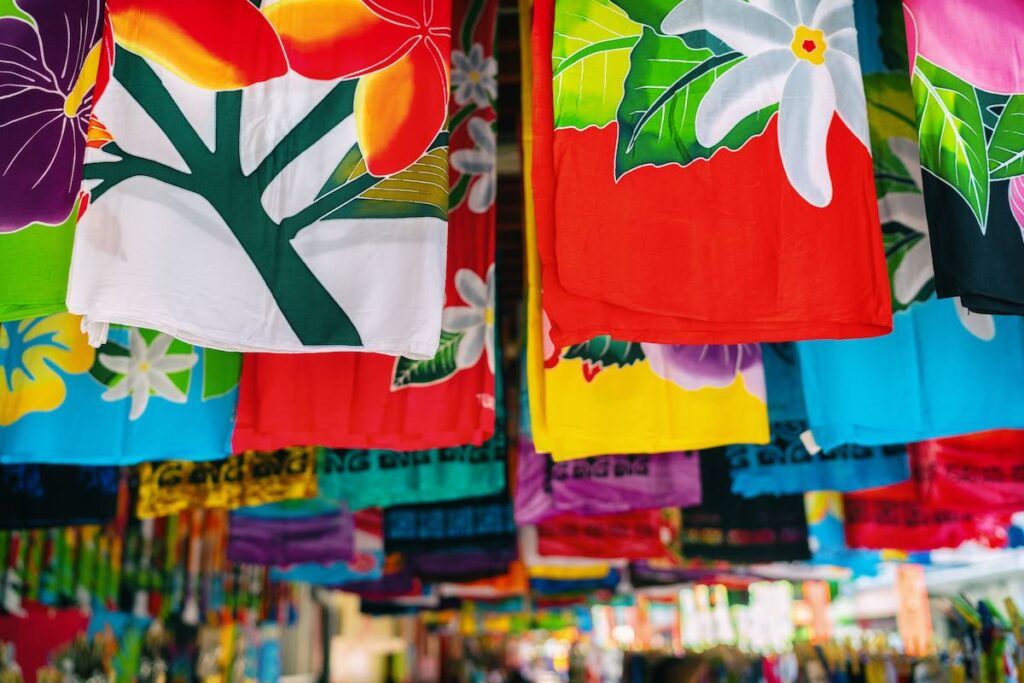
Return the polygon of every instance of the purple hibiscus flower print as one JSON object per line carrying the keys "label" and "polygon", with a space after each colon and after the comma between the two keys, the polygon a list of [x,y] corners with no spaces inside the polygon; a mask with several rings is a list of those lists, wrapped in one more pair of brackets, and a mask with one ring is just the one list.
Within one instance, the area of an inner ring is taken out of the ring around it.
{"label": "purple hibiscus flower print", "polygon": [[764,373],[760,346],[756,344],[718,345],[672,345],[643,343],[641,346],[653,373],[687,390],[696,390],[707,387],[724,388],[734,384],[738,375],[742,378],[748,391],[762,400],[766,399]]}
{"label": "purple hibiscus flower print", "polygon": [[92,102],[92,90],[100,60],[102,25],[102,0],[15,0],[23,16],[0,16],[0,189],[0,233],[13,231],[33,223],[61,224],[73,208],[80,187],[85,142]]}

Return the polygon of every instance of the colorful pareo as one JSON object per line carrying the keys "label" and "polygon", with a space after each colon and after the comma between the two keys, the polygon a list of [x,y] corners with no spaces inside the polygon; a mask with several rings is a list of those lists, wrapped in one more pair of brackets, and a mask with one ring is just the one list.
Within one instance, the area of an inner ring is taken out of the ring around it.
{"label": "colorful pareo", "polygon": [[247,0],[217,2],[116,0],[107,4],[111,27],[104,41],[110,76],[101,75],[84,174],[90,203],[77,232],[68,308],[84,315],[93,345],[103,343],[108,322],[153,327],[185,341],[228,350],[297,351],[345,347],[427,360],[437,352],[443,299],[448,186],[443,180],[447,164],[450,27],[450,0],[343,0],[281,0],[258,7]]}
{"label": "colorful pareo", "polygon": [[1024,215],[1021,189],[1024,179],[1024,46],[1005,37],[1024,31],[1024,6],[1012,0],[937,0],[933,1],[905,0],[904,6],[923,179],[922,188],[927,211],[936,289],[939,297],[959,297],[965,307],[975,313],[1024,314],[1024,270],[1018,266],[1024,259]]}
{"label": "colorful pareo", "polygon": [[[810,427],[819,446],[829,451],[851,444],[874,447],[996,428],[1024,426],[1024,416],[1014,408],[1024,397],[1024,391],[1016,379],[1024,369],[1024,322],[1021,318],[973,313],[957,299],[943,299],[943,280],[952,272],[942,266],[943,253],[949,255],[951,227],[970,240],[983,239],[974,221],[966,232],[947,202],[937,216],[933,199],[938,195],[950,199],[953,186],[939,181],[929,166],[927,146],[938,142],[925,135],[930,117],[920,117],[921,88],[925,88],[926,73],[915,71],[913,91],[908,70],[903,13],[884,9],[888,4],[865,0],[865,12],[858,15],[862,59],[882,235],[891,279],[894,316],[894,333],[879,339],[799,343]],[[951,145],[959,129],[951,124],[946,130]],[[955,248],[962,255],[974,248],[966,242]],[[961,103],[961,94],[949,95],[953,103]],[[918,144],[918,123],[922,128],[920,152]],[[957,200],[964,212],[969,212],[967,204]],[[1016,272],[989,268],[987,272]],[[1004,245],[1007,254],[1017,247]]]}
{"label": "colorful pareo", "polygon": [[617,340],[698,345],[880,336],[891,330],[891,311],[872,180],[868,130],[852,1],[790,0],[756,3],[739,0],[682,0],[652,3],[632,0],[545,0],[535,3],[533,41],[533,138],[532,178],[543,283],[543,307],[550,320],[553,345],[564,348],[604,333]]}
{"label": "colorful pareo", "polygon": [[197,348],[158,331],[113,327],[106,342],[98,350],[90,347],[79,316],[64,313],[0,324],[0,463],[68,463],[98,465],[120,465],[152,460],[189,458],[195,460],[223,459],[229,452],[241,358],[239,354]]}
{"label": "colorful pareo", "polygon": [[[496,307],[495,241],[496,227],[495,193],[496,189],[494,83],[486,77],[494,67],[494,34],[497,17],[497,0],[456,0],[453,5],[454,40],[452,92],[449,100],[451,167],[439,162],[432,179],[450,189],[450,203],[445,204],[449,223],[444,296],[436,311],[441,318],[438,352],[427,358],[401,357],[397,359],[376,354],[289,355],[256,355],[245,359],[237,428],[234,439],[236,449],[274,449],[297,443],[325,445],[332,448],[387,449],[406,451],[471,446],[484,448],[495,431]],[[406,306],[395,309],[392,317],[406,316]],[[423,186],[412,182],[403,184],[405,190]]]}
{"label": "colorful pareo", "polygon": [[94,97],[94,85],[103,59],[100,39],[103,29],[103,4],[101,0],[21,0],[0,5],[0,155],[0,321],[38,316],[63,311],[74,226],[80,207],[78,202],[88,124]]}

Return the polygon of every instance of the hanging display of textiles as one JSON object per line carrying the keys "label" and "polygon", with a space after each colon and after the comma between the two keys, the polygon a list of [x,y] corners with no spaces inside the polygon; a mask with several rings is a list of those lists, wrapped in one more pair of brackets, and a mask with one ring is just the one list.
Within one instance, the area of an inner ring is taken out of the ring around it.
{"label": "hanging display of textiles", "polygon": [[855,576],[875,576],[883,557],[882,552],[857,548],[851,548],[847,545],[844,533],[843,495],[835,491],[818,491],[805,494],[804,498],[812,556],[810,562],[817,565],[841,567],[849,568]]}
{"label": "hanging display of textiles", "polygon": [[153,327],[188,342],[228,350],[297,352],[345,347],[424,359],[437,353],[443,305],[448,191],[436,178],[446,162],[451,0],[392,0],[379,13],[359,1],[337,6],[310,0],[284,0],[259,8],[247,0],[225,0],[196,10],[171,0],[116,0],[107,4],[109,18],[84,170],[88,206],[77,226],[67,300],[69,310],[83,315],[93,345],[104,342],[109,322]]}
{"label": "hanging display of textiles", "polygon": [[67,463],[97,465],[117,465],[164,459],[211,460],[231,453],[230,438],[236,400],[240,355],[195,347],[158,331],[112,327],[107,340],[98,350],[91,347],[81,330],[81,318],[65,312],[43,317],[1,324],[0,332],[0,463]]}
{"label": "hanging display of textiles", "polygon": [[[934,298],[936,272],[928,254],[935,246],[925,209],[930,189],[922,181],[917,153],[914,103],[904,60],[900,54],[903,32],[900,13],[877,14],[887,20],[879,26],[873,13],[864,11],[861,36],[876,36],[876,42],[862,41],[861,49],[884,243],[892,279],[895,331],[885,338],[852,342],[823,341],[798,344],[810,425],[816,442],[827,451],[848,443],[872,446],[910,442],[995,428],[1024,427],[1024,413],[1017,408],[1024,399],[1024,387],[1018,379],[1024,374],[1024,321],[1020,318],[970,314],[956,301]],[[986,273],[993,269],[986,261]]]}
{"label": "hanging display of textiles", "polygon": [[1006,528],[1010,519],[1004,514],[974,511],[964,511],[946,507],[942,503],[931,504],[923,500],[916,482],[912,481],[881,488],[844,494],[844,526],[846,541],[852,548],[889,549],[917,551],[956,547],[969,540],[995,547],[1003,546],[1006,540]]}
{"label": "hanging display of textiles", "polygon": [[910,476],[905,446],[864,447],[853,445],[843,445],[826,451],[817,446],[808,427],[796,343],[762,345],[768,396],[768,410],[771,423],[772,443],[765,445],[737,445],[727,447],[725,451],[731,467],[732,492],[744,497],[764,495],[782,495],[822,490],[848,491],[887,485],[906,480]]}
{"label": "hanging display of textiles", "polygon": [[[496,154],[495,111],[497,63],[493,55],[498,1],[486,0],[482,4],[457,0],[453,2],[452,92],[450,102],[450,175],[440,157],[439,167],[396,185],[396,192],[425,186],[423,181],[451,183],[451,199],[448,205],[448,248],[440,342],[436,355],[417,359],[346,353],[318,356],[252,355],[244,363],[234,444],[236,450],[278,448],[298,443],[350,448],[386,448],[406,451],[482,444],[495,433],[496,314],[495,310]],[[405,317],[413,300],[391,308],[388,320]]]}
{"label": "hanging display of textiles", "polygon": [[113,519],[117,512],[120,475],[119,470],[113,467],[84,467],[64,465],[1,465],[0,473],[0,528],[19,529],[104,524]]}
{"label": "hanging display of textiles", "polygon": [[416,551],[403,553],[404,562],[409,572],[425,582],[451,582],[474,581],[498,576],[506,573],[510,564],[518,559],[518,555],[514,537],[509,537],[500,542],[488,541],[485,549],[466,548],[436,551]]}
{"label": "hanging display of textiles", "polygon": [[[506,478],[508,450],[504,400],[495,403],[495,433],[480,446],[467,445],[419,451],[355,450],[340,450],[324,449],[321,453],[317,477],[321,495],[327,498],[344,502],[350,510],[413,504],[424,504],[498,494],[506,489]],[[501,375],[497,372],[497,396],[503,397]]]}
{"label": "hanging display of textiles", "polygon": [[21,0],[16,6],[6,2],[0,9],[0,99],[4,102],[0,122],[0,239],[0,321],[42,316],[63,311],[75,224],[80,209],[79,192],[87,131],[99,63],[103,16],[103,0]]}
{"label": "hanging display of textiles", "polygon": [[517,476],[514,500],[516,522],[521,525],[534,524],[564,512],[570,512],[580,515],[602,515],[615,513],[697,505],[701,499],[698,455],[694,452],[669,453],[652,455],[609,455],[558,463],[553,462],[549,455],[536,453],[528,439],[521,435],[517,458]]}
{"label": "hanging display of textiles", "polygon": [[772,443],[766,446],[747,445],[726,447],[725,454],[729,461],[733,493],[748,498],[764,495],[774,496],[825,490],[847,491],[878,487],[905,481],[910,475],[906,447],[901,445],[896,446],[870,447],[846,445],[825,451],[805,441],[810,434],[804,421],[772,422]]}
{"label": "hanging display of textiles", "polygon": [[907,36],[920,150],[921,184],[928,215],[926,238],[930,241],[936,291],[940,297],[959,297],[965,307],[977,313],[1024,314],[1024,204],[1024,45],[1016,38],[1024,29],[1024,7],[1013,0],[906,0]]}
{"label": "hanging display of textiles", "polygon": [[[616,341],[605,335],[568,348],[558,348],[550,335],[550,322],[541,308],[541,270],[533,197],[533,111],[528,97],[523,100],[523,134],[526,253],[527,267],[527,332],[526,355],[532,434],[537,451],[551,454],[556,461],[614,453],[662,452],[700,448],[730,443],[765,443],[769,438],[764,400],[764,379],[757,345],[725,347],[672,347]],[[530,45],[529,4],[524,2],[520,9],[521,44]],[[530,51],[523,50],[523,91],[528,93],[533,76]]]}
{"label": "hanging display of textiles", "polygon": [[918,485],[922,500],[928,505],[963,512],[978,512],[1011,514],[1024,510],[1024,431],[1011,431],[1005,430],[923,442],[910,446],[918,471]]}
{"label": "hanging display of textiles", "polygon": [[729,460],[723,448],[701,452],[701,481],[703,502],[699,507],[684,509],[680,537],[683,556],[688,559],[722,560],[747,563],[806,560],[811,557],[808,545],[808,530],[802,495],[764,496],[746,498],[733,494]]}
{"label": "hanging display of textiles", "polygon": [[199,463],[172,461],[156,464],[141,464],[138,469],[136,515],[141,519],[164,516],[188,509],[205,508],[234,508],[255,506],[284,500],[310,498],[317,494],[316,462],[317,449],[297,447],[269,453],[249,451],[223,460]]}
{"label": "hanging display of textiles", "polygon": [[543,267],[543,303],[556,347],[582,343],[599,333],[630,341],[703,344],[878,336],[891,330],[891,312],[875,201],[871,201],[871,161],[852,5],[816,1],[753,6],[738,0],[688,0],[654,5],[626,0],[536,0],[534,13],[533,178],[538,243]]}
{"label": "hanging display of textiles", "polygon": [[430,552],[446,549],[458,550],[502,547],[515,539],[516,530],[513,518],[512,504],[507,495],[502,495],[426,505],[395,506],[384,510],[384,539],[386,552]]}
{"label": "hanging display of textiles", "polygon": [[327,563],[355,560],[355,532],[353,515],[342,506],[319,499],[305,501],[289,501],[233,511],[230,515],[227,554],[231,562],[270,566],[286,566],[308,562]]}
{"label": "hanging display of textiles", "polygon": [[368,510],[354,513],[355,541],[355,556],[352,560],[323,563],[308,562],[284,568],[275,567],[271,568],[271,579],[277,581],[287,581],[334,587],[357,582],[378,581],[383,575],[384,558],[381,513]]}
{"label": "hanging display of textiles", "polygon": [[506,489],[507,447],[502,419],[497,434],[481,446],[467,446],[411,452],[351,450],[339,451],[326,449],[322,451],[317,477],[320,493],[323,497],[344,502],[352,510],[410,504],[425,504],[498,493]]}
{"label": "hanging display of textiles", "polygon": [[671,537],[678,526],[669,513],[658,510],[638,510],[633,511],[591,516],[577,514],[571,512],[561,513],[537,525],[538,550],[541,556],[567,556],[600,559],[642,559],[667,556],[666,539]]}

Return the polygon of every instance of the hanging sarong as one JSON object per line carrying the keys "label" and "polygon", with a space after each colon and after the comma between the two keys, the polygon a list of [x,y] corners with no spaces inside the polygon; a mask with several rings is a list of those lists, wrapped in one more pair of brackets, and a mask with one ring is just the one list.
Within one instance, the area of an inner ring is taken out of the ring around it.
{"label": "hanging sarong", "polygon": [[1024,5],[1014,0],[907,0],[903,3],[907,20],[907,46],[910,57],[922,173],[918,176],[927,209],[931,260],[923,253],[920,261],[934,266],[934,286],[939,297],[959,297],[967,309],[979,313],[1024,315],[1024,163]]}
{"label": "hanging sarong", "polygon": [[[798,344],[811,429],[816,442],[827,451],[843,444],[880,445],[902,443],[991,429],[1024,427],[1024,385],[1017,378],[1024,376],[1024,319],[969,313],[957,300],[935,299],[935,290],[943,295],[942,268],[934,269],[931,254],[939,261],[939,233],[949,238],[955,224],[962,233],[954,190],[928,170],[930,150],[920,152],[926,169],[922,174],[914,116],[928,130],[940,105],[932,101],[928,116],[915,115],[914,97],[921,98],[930,66],[916,71],[912,93],[905,55],[903,16],[889,3],[857,15],[883,239],[891,275],[894,312],[894,333],[881,339],[839,342],[829,341]],[[975,7],[968,14],[980,19],[990,12],[974,1],[962,5],[941,0],[932,4],[940,14],[945,6]],[[966,131],[964,125],[950,123],[946,128],[957,141]],[[953,198],[925,209],[937,194],[953,193]],[[957,254],[970,254],[970,247],[964,243],[954,247]],[[959,94],[953,97],[957,111],[967,105]],[[1024,264],[1021,235],[1015,227],[1015,238]],[[940,142],[922,133],[924,147]],[[989,238],[996,239],[1001,228],[993,223]],[[975,221],[972,239],[983,240]],[[985,273],[1000,272],[986,260]],[[973,22],[965,18],[955,35]],[[876,7],[872,0],[864,1],[866,11]],[[998,249],[1008,256],[1015,252],[1007,246]],[[992,7],[1014,4],[995,2]]]}
{"label": "hanging sarong", "polygon": [[555,464],[549,455],[536,453],[531,443],[521,435],[517,461],[517,484],[515,494],[515,512],[518,525],[535,524],[564,512],[589,516],[625,512],[697,505],[701,499],[698,453],[693,452],[668,453],[651,455],[617,455],[599,456]]}
{"label": "hanging sarong", "polygon": [[[759,347],[751,344],[722,347],[676,347],[625,342],[604,335],[561,349],[551,337],[551,325],[541,303],[541,268],[533,196],[534,177],[533,110],[528,96],[523,105],[524,188],[527,273],[527,368],[533,438],[538,452],[550,453],[556,461],[614,453],[660,452],[686,450],[733,443],[763,443],[768,441],[763,379]],[[529,3],[524,1],[521,7],[521,43],[530,44]],[[529,93],[533,76],[529,50],[523,53],[524,92]]]}
{"label": "hanging sarong", "polygon": [[0,471],[0,529],[19,529],[104,524],[112,520],[117,513],[118,495],[120,477],[118,467],[84,467],[64,465],[2,465]]}
{"label": "hanging sarong", "polygon": [[0,321],[37,317],[63,311],[76,220],[83,205],[79,196],[87,131],[102,48],[103,0],[22,0],[16,4],[4,3],[0,8],[0,144]]}
{"label": "hanging sarong", "polygon": [[231,454],[230,437],[236,401],[240,358],[238,354],[198,348],[159,332],[129,328],[111,328],[108,340],[98,350],[91,347],[81,329],[81,318],[67,313],[0,324],[0,463],[67,463],[97,465],[118,465],[166,459],[212,460]]}
{"label": "hanging sarong", "polygon": [[437,353],[444,306],[448,187],[442,180],[447,168],[451,0],[348,0],[326,3],[315,0],[283,0],[258,6],[247,0],[222,0],[197,5],[170,0],[115,0],[107,3],[111,31],[106,32],[84,170],[88,207],[77,226],[67,300],[69,311],[84,315],[91,343],[101,345],[111,322],[151,327],[191,343],[228,350],[294,352],[349,348],[425,360]]}
{"label": "hanging sarong", "polygon": [[[312,444],[341,448],[385,448],[405,451],[483,444],[495,431],[495,408],[496,332],[495,328],[496,144],[494,100],[497,94],[494,48],[497,0],[454,0],[453,11],[452,90],[449,105],[451,120],[450,169],[442,167],[426,179],[451,188],[444,300],[439,351],[431,357],[417,359],[346,353],[314,356],[256,355],[246,358],[241,385],[238,421],[234,438],[235,450],[274,449],[296,444]],[[404,318],[412,302],[401,302],[389,315]],[[426,185],[412,179],[401,186],[407,192]]]}
{"label": "hanging sarong", "polygon": [[248,452],[222,460],[200,463],[173,461],[156,464],[139,465],[136,516],[141,519],[166,516],[183,510],[199,508],[218,508],[231,509],[261,505],[285,500],[311,498],[317,494],[316,464],[317,450],[312,448],[294,448],[271,453]]}
{"label": "hanging sarong", "polygon": [[723,449],[715,449],[701,453],[701,473],[703,502],[699,507],[684,509],[681,536],[682,555],[688,559],[721,560],[744,563],[796,561],[810,559],[803,495],[769,496],[743,498],[733,493],[729,462]]}
{"label": "hanging sarong", "polygon": [[683,0],[655,3],[632,0],[537,0],[534,13],[533,164],[538,242],[543,270],[543,303],[556,347],[581,343],[602,333],[626,341],[703,344],[878,336],[891,330],[891,310],[871,172],[871,158],[852,4],[808,0],[751,4],[740,0]]}

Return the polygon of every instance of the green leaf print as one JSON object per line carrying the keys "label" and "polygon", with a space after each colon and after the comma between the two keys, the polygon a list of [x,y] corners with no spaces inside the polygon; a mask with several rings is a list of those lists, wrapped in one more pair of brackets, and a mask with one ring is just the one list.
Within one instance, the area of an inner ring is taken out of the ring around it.
{"label": "green leaf print", "polygon": [[[385,178],[360,194],[357,198],[326,216],[326,219],[351,218],[377,218],[432,217],[447,220],[449,207],[448,168],[448,153],[446,148],[438,148],[430,151],[410,167],[394,175]],[[332,177],[328,187],[344,185],[367,174],[365,163],[361,159],[349,168],[343,168],[352,162],[347,158]]]}
{"label": "green leaf print", "polygon": [[912,84],[916,103],[922,166],[955,189],[968,204],[978,221],[982,233],[986,233],[989,198],[989,172],[986,142],[982,114],[977,94],[972,86],[950,73],[918,56]]}
{"label": "green leaf print", "polygon": [[615,114],[623,95],[623,85],[629,66],[629,51],[638,40],[642,26],[631,20],[623,10],[610,0],[559,0],[556,8],[552,54],[554,119],[556,128],[585,128],[589,126],[603,126],[615,120]]}
{"label": "green leaf print", "polygon": [[457,372],[456,355],[459,344],[464,336],[462,332],[452,332],[442,329],[438,351],[433,358],[422,360],[417,360],[401,357],[396,360],[392,382],[392,390],[413,386],[434,384],[444,380]]}
{"label": "green leaf print", "polygon": [[1003,180],[1018,176],[1024,175],[1024,95],[1013,95],[1007,102],[1001,113],[990,142],[988,151],[990,176],[994,180]]}
{"label": "green leaf print", "polygon": [[665,17],[673,9],[679,4],[679,0],[616,0],[616,4],[623,9],[632,20],[642,23],[658,31]]}
{"label": "green leaf print", "polygon": [[613,340],[609,335],[602,335],[583,343],[571,346],[563,354],[564,359],[578,359],[591,366],[604,367],[614,366],[619,367],[629,366],[646,358],[639,343]]}
{"label": "green leaf print", "polygon": [[241,368],[242,354],[212,349],[203,349],[203,378],[202,395],[203,401],[219,397],[228,393],[238,386]]}
{"label": "green leaf print", "polygon": [[619,177],[633,169],[646,164],[660,165],[673,164],[685,165],[697,159],[708,158],[720,148],[739,149],[752,137],[762,133],[776,110],[777,105],[755,112],[743,120],[716,146],[707,149],[698,142],[696,134],[696,116],[699,105],[717,78],[742,61],[743,56],[735,52],[717,53],[709,47],[692,47],[679,37],[661,35],[645,27],[640,40],[630,54],[630,68],[624,86],[625,93],[618,111],[619,134],[616,157],[616,172]]}

